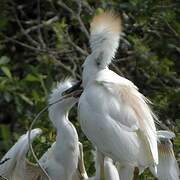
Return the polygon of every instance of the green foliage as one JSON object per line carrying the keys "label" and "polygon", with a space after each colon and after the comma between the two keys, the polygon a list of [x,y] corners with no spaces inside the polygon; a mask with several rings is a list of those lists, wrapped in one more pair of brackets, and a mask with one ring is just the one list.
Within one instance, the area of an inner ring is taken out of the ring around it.
{"label": "green foliage", "polygon": [[[14,1],[12,5],[11,1],[2,0],[0,4],[0,107],[0,158],[10,148],[19,137],[22,134],[27,130],[36,114],[47,104],[47,98],[51,88],[55,86],[56,82],[67,76],[72,76],[78,79],[81,75],[81,66],[89,49],[87,35],[78,18],[79,6],[75,1],[66,0],[62,1],[70,8],[70,11],[59,4],[58,1],[41,1],[40,19],[38,19],[37,1],[25,2]],[[180,94],[179,89],[180,81],[179,77],[180,63],[180,5],[177,0],[169,0],[161,1],[149,0],[109,1],[105,0],[99,1],[92,0],[92,1],[85,0],[82,4],[81,13],[81,19],[84,25],[84,28],[89,29],[89,22],[93,14],[101,12],[104,9],[113,9],[123,16],[124,36],[121,41],[117,56],[118,60],[114,62],[116,68],[112,67],[117,72],[133,81],[139,87],[141,92],[151,99],[154,104],[153,108],[161,120],[168,128],[176,133],[177,137],[174,141],[176,155],[179,159],[180,137],[179,139],[180,125]],[[50,122],[49,122],[47,113],[44,113],[35,126],[39,127],[43,130],[43,134],[34,144],[38,158],[50,146],[55,139],[55,132]],[[92,146],[82,132],[76,118],[76,110],[73,110],[70,117],[77,128],[81,142],[83,142],[85,154],[85,165],[90,175],[94,173],[94,168],[91,151]],[[153,179],[148,171],[139,178],[144,179]]]}

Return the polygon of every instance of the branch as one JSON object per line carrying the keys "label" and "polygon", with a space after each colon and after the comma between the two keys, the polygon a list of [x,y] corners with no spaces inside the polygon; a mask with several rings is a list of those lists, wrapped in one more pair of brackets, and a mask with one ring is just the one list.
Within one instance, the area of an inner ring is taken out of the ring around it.
{"label": "branch", "polygon": [[[45,41],[44,43],[43,37],[41,31],[41,29],[38,25],[38,34],[39,40],[42,45],[43,48],[47,47],[46,46]],[[37,20],[38,18],[38,24],[42,23],[41,22],[41,17],[40,4],[40,0],[37,0],[37,6],[38,16]]]}
{"label": "branch", "polygon": [[[78,21],[82,32],[86,35],[86,36],[88,40],[90,36],[88,31],[85,26],[82,20],[80,15],[81,11],[81,5],[79,5],[78,12],[78,13],[75,12],[64,3],[60,0],[59,2],[58,0],[58,3],[59,5],[70,13],[71,13],[74,18]],[[81,3],[80,0],[79,3]]]}
{"label": "branch", "polygon": [[14,14],[15,16],[16,21],[22,33],[23,34],[24,34],[29,41],[30,42],[36,46],[40,47],[39,46],[39,43],[32,38],[29,34],[27,34],[24,28],[21,23],[21,22],[18,17],[16,10],[14,7],[15,7],[14,4],[14,3],[12,0]]}

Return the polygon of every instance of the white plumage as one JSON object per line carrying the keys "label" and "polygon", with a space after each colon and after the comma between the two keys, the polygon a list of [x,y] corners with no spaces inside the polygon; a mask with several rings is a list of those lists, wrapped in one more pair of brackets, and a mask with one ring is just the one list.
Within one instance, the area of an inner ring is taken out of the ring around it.
{"label": "white plumage", "polygon": [[178,180],[180,177],[179,167],[174,154],[172,142],[170,140],[175,137],[175,134],[173,132],[167,131],[157,131],[158,135],[158,143],[159,159],[159,163],[157,166],[157,173],[152,166],[150,169],[154,176],[160,180]]}
{"label": "white plumage", "polygon": [[[39,178],[39,180],[44,180],[47,178],[46,177],[40,168],[35,164],[31,163],[26,159],[26,155],[29,149],[28,138],[28,131],[26,134],[22,135],[12,148],[8,151],[2,159],[3,160],[7,158],[11,158],[10,159],[0,166],[0,174],[1,176],[6,178],[9,180],[35,180]],[[33,129],[31,132],[31,142],[39,135],[42,133],[41,129]]]}
{"label": "white plumage", "polygon": [[[173,132],[163,130],[157,131],[158,139],[158,148],[159,162],[157,166],[157,170],[156,172],[153,166],[150,167],[150,170],[155,177],[159,179],[157,180],[178,180],[179,178],[179,171],[178,164],[174,155],[172,142],[170,140],[175,137],[175,134]],[[117,168],[119,173],[120,179],[125,180],[131,180],[133,179],[134,171],[134,167],[132,166],[122,166],[121,164],[117,163],[116,162],[116,166]],[[143,171],[139,173],[143,173]]]}
{"label": "white plumage", "polygon": [[[79,100],[73,97],[68,97],[66,98],[65,98],[61,101],[49,107],[49,117],[57,131],[56,141],[48,152],[42,157],[40,161],[42,165],[45,169],[52,180],[59,180],[59,178],[62,180],[72,180],[73,175],[77,169],[78,165],[79,147],[78,140],[78,136],[75,128],[68,118],[68,114],[70,110],[75,104],[75,103]],[[72,86],[72,82],[69,80],[65,80],[65,81],[58,84],[57,88],[54,89],[51,94],[49,100],[49,104],[51,104],[55,102],[62,97],[62,92]]]}
{"label": "white plumage", "polygon": [[123,165],[128,165],[137,166],[143,169],[147,167],[151,164],[157,165],[158,163],[157,138],[155,125],[154,121],[155,117],[148,105],[148,100],[141,94],[133,83],[127,79],[120,76],[108,68],[108,66],[115,54],[118,45],[120,32],[121,32],[120,22],[119,18],[111,13],[106,12],[97,16],[92,20],[90,41],[92,52],[86,59],[83,65],[83,84],[84,90],[79,101],[78,111],[81,127],[88,138],[104,155],[112,158],[113,160],[118,161]]}

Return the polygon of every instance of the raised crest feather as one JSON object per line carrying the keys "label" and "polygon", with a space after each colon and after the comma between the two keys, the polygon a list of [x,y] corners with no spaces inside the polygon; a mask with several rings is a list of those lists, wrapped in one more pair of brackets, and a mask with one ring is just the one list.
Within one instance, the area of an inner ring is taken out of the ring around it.
{"label": "raised crest feather", "polygon": [[95,54],[95,59],[98,58],[102,59],[101,60],[101,62],[100,62],[102,66],[105,66],[111,63],[112,58],[114,58],[117,48],[118,48],[121,31],[122,31],[121,20],[120,16],[117,15],[111,11],[107,11],[95,16],[92,18],[90,31],[91,32],[90,37],[90,43],[91,49],[93,54]]}
{"label": "raised crest feather", "polygon": [[104,12],[98,15],[94,16],[91,22],[91,28],[90,30],[92,34],[98,31],[105,30],[103,31],[108,31],[119,35],[121,33],[122,29],[121,20],[120,16],[116,14],[112,11],[107,11],[105,12]]}

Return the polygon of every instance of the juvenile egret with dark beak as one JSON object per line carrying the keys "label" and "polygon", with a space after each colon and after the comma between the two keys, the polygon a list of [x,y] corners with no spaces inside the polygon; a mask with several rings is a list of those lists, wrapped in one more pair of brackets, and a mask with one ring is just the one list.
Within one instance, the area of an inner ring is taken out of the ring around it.
{"label": "juvenile egret with dark beak", "polygon": [[[58,102],[57,102],[57,100],[62,98],[62,92],[63,92],[69,88],[72,87],[73,83],[71,80],[65,80],[65,81],[58,84],[57,88],[53,89],[52,93],[50,94],[49,103],[54,105],[50,106],[48,110],[49,112],[49,117],[53,125],[56,129],[57,133],[56,140],[55,142],[48,152],[40,160],[41,164],[44,168],[52,180],[72,180],[74,174],[78,167],[79,149],[79,144],[78,135],[76,130],[72,123],[69,121],[68,116],[70,109],[77,103],[79,94],[81,92],[77,91],[76,91],[62,99],[62,100]],[[58,103],[53,104],[54,102]]]}
{"label": "juvenile egret with dark beak", "polygon": [[[60,83],[52,92],[49,99],[49,104],[51,104],[49,107],[49,117],[53,124],[56,129],[57,133],[56,140],[51,147],[42,157],[39,161],[41,165],[47,173],[51,180],[75,180],[74,175],[78,170],[78,180],[82,179],[86,175],[81,173],[83,172],[84,168],[82,163],[80,169],[79,166],[80,157],[82,150],[82,146],[79,142],[77,132],[73,124],[69,121],[68,116],[70,110],[75,104],[78,100],[79,95],[82,91],[76,91],[72,93],[68,96],[62,98],[62,92],[71,87],[73,84],[71,80],[67,80]],[[26,160],[26,154],[29,149],[28,138],[28,133],[22,136],[19,140],[3,158],[2,163],[5,159],[9,158],[9,160],[0,166],[0,175],[7,178],[11,180],[46,180],[48,179],[42,170],[39,166],[31,163]],[[31,131],[31,142],[38,134],[42,133],[40,129],[35,129]]]}
{"label": "juvenile egret with dark beak", "polygon": [[120,34],[122,30],[121,24],[121,20],[118,16],[111,12],[105,12],[92,18],[90,33],[91,32],[90,38],[91,54],[86,59],[83,65],[82,84],[84,90],[80,98],[78,106],[78,111],[80,124],[83,131],[88,138],[98,149],[103,155],[111,158],[115,161],[119,162],[123,165],[131,165],[134,167],[139,167],[143,169],[152,165],[157,166],[158,162],[157,137],[155,125],[155,116],[148,105],[149,101],[139,92],[137,87],[132,82],[110,70],[108,67],[114,57],[119,44]]}

